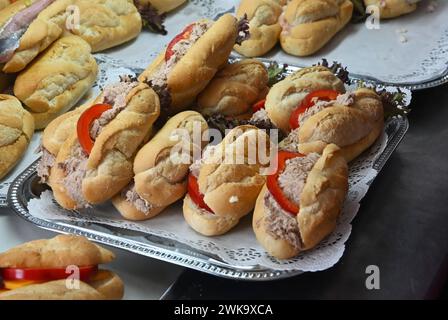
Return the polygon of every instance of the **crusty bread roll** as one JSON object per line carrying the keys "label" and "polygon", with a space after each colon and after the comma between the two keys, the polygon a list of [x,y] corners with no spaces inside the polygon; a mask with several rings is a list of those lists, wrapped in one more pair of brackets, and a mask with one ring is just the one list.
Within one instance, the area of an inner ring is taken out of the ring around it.
{"label": "crusty bread roll", "polygon": [[160,14],[171,11],[177,8],[186,2],[188,0],[138,0],[140,3],[145,4],[150,3],[157,11]]}
{"label": "crusty bread roll", "polygon": [[264,131],[249,125],[244,125],[232,129],[215,149],[209,158],[203,158],[198,173],[191,172],[197,176],[197,182],[205,203],[213,212],[210,212],[198,207],[188,194],[184,201],[183,211],[186,222],[195,230],[200,233],[209,236],[222,234],[228,231],[237,224],[239,220],[253,209],[258,195],[265,182],[265,178],[262,174],[263,168],[270,165],[262,163],[257,154],[258,148],[261,144],[265,144],[268,158],[270,151],[270,139]]}
{"label": "crusty bread roll", "polygon": [[[279,259],[287,259],[296,256],[299,252],[313,248],[334,230],[339,215],[348,189],[348,171],[347,164],[336,145],[328,145],[310,170],[300,190],[296,182],[292,191],[299,200],[299,212],[295,217],[281,208],[274,197],[265,186],[259,195],[256,204],[253,217],[253,228],[257,239],[269,254]],[[290,162],[289,166],[298,165]]]}
{"label": "crusty bread roll", "polygon": [[130,40],[137,37],[141,30],[142,26],[141,16],[134,5],[133,0],[73,0],[75,5],[79,8],[80,19],[79,28],[70,29],[70,32],[81,37],[91,45],[93,53],[117,46]]}
{"label": "crusty bread roll", "polygon": [[338,32],[350,21],[353,11],[353,3],[349,0],[291,0],[288,4],[284,12],[280,18],[280,23],[282,26],[282,31],[280,35],[280,42],[283,50],[290,54],[298,56],[307,56],[312,54],[320,49]]}
{"label": "crusty bread roll", "polygon": [[324,89],[331,89],[342,93],[346,92],[343,82],[337,77],[327,68],[320,66],[315,67],[304,68],[289,76],[274,85],[269,92],[266,99],[265,107],[269,117],[276,126],[285,132],[290,132],[289,121],[292,111],[297,108],[305,97],[312,91]]}
{"label": "crusty bread roll", "polygon": [[50,181],[55,198],[60,205],[67,209],[72,209],[103,202],[110,199],[130,182],[133,176],[132,165],[133,158],[139,146],[148,135],[160,112],[159,100],[155,92],[145,84],[139,83],[130,90],[124,98],[125,108],[103,127],[96,139],[90,154],[86,155],[79,142],[75,131],[63,144],[56,158],[56,164],[51,171]]}
{"label": "crusty bread roll", "polygon": [[[0,254],[0,268],[39,269],[64,269],[68,266],[74,265],[79,267],[94,266],[111,262],[116,257],[112,252],[97,245],[83,237],[72,235],[60,235],[50,239],[35,240],[20,245]],[[66,279],[49,281],[44,283],[27,285],[0,293],[0,300],[38,300],[42,299],[49,300],[85,300],[122,299],[124,291],[123,281],[115,274],[106,270],[100,270],[92,276],[87,283],[80,281],[78,289],[67,287]]]}
{"label": "crusty bread roll", "polygon": [[[237,19],[230,14],[225,14],[216,21],[212,25],[187,51],[169,70],[163,83],[166,84],[171,96],[170,112],[174,114],[189,107],[193,103],[197,96],[207,85],[215,75],[217,71],[225,65],[231,52],[237,36]],[[163,51],[155,60],[139,77],[139,81],[145,82],[154,80],[155,74],[159,74],[162,68],[166,68],[165,55]]]}
{"label": "crusty bread roll", "polygon": [[11,4],[11,0],[0,0],[0,10],[10,5]]}
{"label": "crusty bread roll", "polygon": [[91,54],[91,49],[88,43],[81,38],[76,36],[68,36],[55,41],[38,59],[19,74],[14,85],[14,94],[18,98],[28,107],[35,120],[36,129],[43,129],[50,121],[71,108],[80,100],[91,87],[95,81],[98,69],[95,59]]}
{"label": "crusty bread roll", "polygon": [[0,94],[0,179],[2,179],[14,166],[21,158],[27,148],[34,131],[34,121],[32,117],[22,106],[19,100],[12,96]]}
{"label": "crusty bread roll", "polygon": [[282,6],[286,4],[286,0],[242,0],[236,14],[237,18],[242,18],[246,14],[249,21],[249,26],[250,38],[245,41],[240,45],[235,45],[234,48],[237,52],[247,57],[254,57],[261,56],[268,52],[277,44],[281,31],[281,27],[278,21],[280,16],[282,13]]}
{"label": "crusty bread roll", "polygon": [[[194,111],[184,111],[170,118],[161,130],[144,146],[138,152],[134,161],[134,185],[132,190],[127,189],[113,198],[113,203],[124,217],[131,220],[144,220],[154,217],[169,205],[182,198],[187,191],[187,178],[194,155],[200,156],[200,152],[207,142],[202,140],[203,136],[208,128],[207,122],[200,114]],[[130,201],[125,200],[134,197],[127,197],[126,192],[135,192],[134,201],[144,201],[147,205],[144,210],[140,210]],[[181,156],[187,157],[179,162]]]}
{"label": "crusty bread roll", "polygon": [[380,19],[388,19],[393,18],[410,13],[416,10],[417,4],[421,0],[364,0],[364,3],[367,7],[371,5],[377,6],[380,10]]}
{"label": "crusty bread roll", "polygon": [[217,113],[228,116],[236,116],[248,112],[252,105],[258,101],[264,99],[269,90],[268,85],[268,75],[266,67],[260,61],[252,59],[246,59],[230,64],[218,72],[217,74],[204,90],[198,97],[197,104],[197,110],[205,115],[216,114]]}
{"label": "crusty bread roll", "polygon": [[[7,73],[14,73],[23,70],[39,53],[43,51],[52,43],[60,37],[64,30],[65,23],[68,16],[67,7],[71,4],[73,0],[56,0],[38,14],[37,18],[31,23],[20,39],[20,45],[15,51],[12,57],[3,67],[3,71]],[[31,3],[27,0],[19,0],[7,7],[0,13],[0,27],[4,25],[13,15],[27,7]]]}
{"label": "crusty bread roll", "polygon": [[302,126],[298,127],[298,136],[299,144],[298,149],[300,153],[307,154],[314,152],[321,153],[328,143],[333,143],[337,145],[342,149],[341,152],[347,162],[351,161],[372,145],[382,132],[384,127],[384,113],[381,98],[372,90],[363,88],[356,90],[353,94],[353,104],[349,106],[340,105],[337,102],[333,105],[326,108],[305,120]]}

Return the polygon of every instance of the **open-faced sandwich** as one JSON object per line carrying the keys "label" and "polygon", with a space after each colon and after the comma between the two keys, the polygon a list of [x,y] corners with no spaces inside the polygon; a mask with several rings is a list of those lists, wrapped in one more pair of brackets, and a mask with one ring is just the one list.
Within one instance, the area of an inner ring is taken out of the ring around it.
{"label": "open-faced sandwich", "polygon": [[68,6],[72,3],[72,0],[18,0],[0,11],[0,65],[3,65],[2,70],[8,73],[18,72],[25,68],[40,52],[44,51],[47,47],[61,36],[64,31],[66,20],[69,14],[66,10]]}
{"label": "open-faced sandwich", "polygon": [[279,259],[287,259],[295,256],[302,251],[313,248],[334,230],[339,215],[348,189],[348,173],[347,164],[337,145],[329,144],[323,151],[322,155],[315,153],[304,155],[295,152],[279,151],[277,158],[277,169],[275,173],[267,177],[266,184],[257,199],[253,217],[253,228],[257,239],[269,254]]}
{"label": "open-faced sandwich", "polygon": [[61,206],[67,209],[73,209],[103,202],[110,199],[130,182],[133,176],[132,164],[134,156],[140,146],[150,135],[152,126],[159,115],[160,109],[158,96],[150,87],[134,78],[125,75],[120,82],[107,86],[95,104],[83,112],[78,119],[76,129],[62,145],[56,157],[55,164],[50,173],[51,186],[56,200]]}
{"label": "open-faced sandwich", "polygon": [[50,239],[36,240],[20,245],[0,254],[0,300],[93,300],[122,299],[124,292],[124,285],[121,279],[111,271],[99,269],[97,265],[111,262],[115,257],[113,253],[91,242],[84,237],[71,235],[60,235]]}
{"label": "open-faced sandwich", "polygon": [[242,41],[238,31],[239,27],[236,18],[229,14],[225,14],[216,21],[200,20],[189,25],[169,43],[167,47],[139,77],[139,81],[148,83],[159,95],[161,100],[162,110],[167,110],[169,114],[174,114],[187,108],[194,102],[197,96],[207,85],[212,79],[218,70],[226,65],[228,58],[235,43]]}
{"label": "open-faced sandwich", "polygon": [[207,123],[201,115],[194,111],[184,111],[172,117],[148,143],[139,150],[134,161],[134,181],[113,199],[113,204],[127,220],[145,220],[156,216],[168,206],[183,197],[187,191],[187,183],[190,165],[193,163],[195,154],[200,157],[203,148],[209,140],[203,138],[208,128]]}

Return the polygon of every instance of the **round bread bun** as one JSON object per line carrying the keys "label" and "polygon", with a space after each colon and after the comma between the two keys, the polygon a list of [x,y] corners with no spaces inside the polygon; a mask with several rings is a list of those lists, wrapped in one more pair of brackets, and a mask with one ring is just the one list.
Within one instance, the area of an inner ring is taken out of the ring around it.
{"label": "round bread bun", "polygon": [[300,195],[300,210],[296,217],[291,216],[291,219],[296,219],[299,232],[300,246],[298,247],[294,245],[285,239],[274,235],[267,230],[266,221],[268,214],[264,199],[269,193],[267,187],[265,186],[258,197],[255,208],[253,218],[253,228],[257,239],[260,243],[270,255],[279,259],[286,259],[293,258],[302,251],[312,249],[334,230],[338,218],[346,195],[348,190],[348,169],[347,164],[339,149],[336,145],[332,144],[325,148],[322,155],[315,164],[309,173],[304,186]]}
{"label": "round bread bun", "polygon": [[[198,40],[176,64],[168,75],[166,83],[171,96],[170,113],[175,114],[189,107],[195,100],[197,96],[207,85],[215,75],[217,71],[225,65],[231,52],[237,36],[237,21],[235,17],[230,14],[225,14],[216,21]],[[165,50],[154,61],[139,77],[139,81],[145,82],[151,80],[151,75],[165,63]]]}
{"label": "round bread bun", "polygon": [[410,13],[416,10],[417,4],[420,0],[415,1],[403,0],[363,0],[366,7],[373,5],[373,6],[377,6],[380,10],[380,19],[388,19],[393,18]]}
{"label": "round bread bun", "polygon": [[120,193],[112,198],[112,203],[115,207],[125,219],[134,221],[138,221],[147,220],[152,218],[156,216],[163,211],[167,207],[155,207],[151,209],[147,214],[137,209],[133,204],[126,200],[126,198]]}
{"label": "round bread bun", "polygon": [[299,153],[308,154],[313,152],[320,153],[328,143],[333,143],[339,146],[343,155],[347,162],[350,162],[373,144],[383,131],[384,125],[384,113],[381,98],[372,90],[363,88],[354,91],[354,102],[352,106],[335,105],[331,107],[326,108],[307,119],[304,123],[298,130],[298,137],[300,142],[298,147]]}
{"label": "round bread bun", "polygon": [[[292,0],[287,5],[283,15],[280,19],[284,21],[283,24],[288,25],[289,31],[283,25],[283,30],[280,35],[280,42],[284,51],[292,55],[299,56],[307,56],[316,52],[320,49],[338,32],[350,21],[353,11],[353,3],[349,0]],[[302,23],[297,23],[298,20],[302,20]]]}
{"label": "round bread bun", "polygon": [[285,132],[290,132],[289,120],[292,112],[296,109],[307,95],[313,91],[327,89],[335,90],[341,93],[345,92],[344,83],[327,68],[319,65],[314,67],[304,68],[290,75],[283,80],[274,85],[269,92],[266,98],[265,108],[269,117],[276,126]]}
{"label": "round bread bun", "polygon": [[199,233],[206,236],[216,236],[221,235],[226,233],[230,230],[237,225],[240,219],[232,216],[219,216],[205,211],[200,208],[195,204],[193,202],[188,194],[184,197],[183,208],[183,214],[185,219],[189,226]]}

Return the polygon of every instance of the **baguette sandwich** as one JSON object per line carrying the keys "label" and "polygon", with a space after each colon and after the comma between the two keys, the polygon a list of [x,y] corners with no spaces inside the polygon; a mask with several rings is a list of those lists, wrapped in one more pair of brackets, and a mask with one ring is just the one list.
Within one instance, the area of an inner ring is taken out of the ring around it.
{"label": "baguette sandwich", "polygon": [[60,235],[50,239],[36,240],[20,245],[0,254],[0,271],[3,279],[0,283],[0,300],[101,300],[122,299],[124,291],[124,286],[122,281],[114,272],[98,269],[98,265],[111,262],[115,257],[113,253],[89,241],[85,237],[70,235]]}
{"label": "baguette sandwich", "polygon": [[14,93],[16,97],[20,99],[31,112],[35,120],[36,129],[44,129],[48,123],[62,113],[72,108],[85,94],[92,86],[95,81],[98,69],[95,59],[90,53],[91,49],[88,43],[76,36],[68,36],[55,41],[47,50],[38,57],[38,60],[30,65],[18,75],[14,87]]}
{"label": "baguette sandwich", "polygon": [[187,180],[190,166],[193,162],[194,153],[201,155],[202,148],[208,141],[202,139],[208,128],[207,123],[201,115],[194,111],[184,111],[170,118],[163,128],[137,153],[134,162],[134,181],[119,194],[113,198],[113,204],[127,220],[146,220],[155,216],[168,206],[183,197],[187,191]]}
{"label": "baguette sandwich", "polygon": [[69,14],[66,10],[68,6],[72,4],[72,0],[18,0],[9,6],[0,11],[0,65],[3,65],[2,70],[7,73],[13,73],[23,70],[40,52],[44,51],[47,47],[61,36],[64,30],[66,20]]}
{"label": "baguette sandwich", "polygon": [[51,185],[56,200],[63,208],[74,209],[100,203],[110,199],[130,182],[133,176],[132,165],[133,159],[139,147],[149,135],[153,124],[159,115],[160,107],[158,96],[151,88],[126,75],[118,83],[107,86],[96,104],[84,111],[78,119],[76,129],[62,145],[56,157],[55,165],[50,172]]}
{"label": "baguette sandwich", "polygon": [[381,19],[388,19],[411,13],[417,9],[417,4],[422,0],[364,0],[365,7],[372,6],[377,6],[379,9]]}

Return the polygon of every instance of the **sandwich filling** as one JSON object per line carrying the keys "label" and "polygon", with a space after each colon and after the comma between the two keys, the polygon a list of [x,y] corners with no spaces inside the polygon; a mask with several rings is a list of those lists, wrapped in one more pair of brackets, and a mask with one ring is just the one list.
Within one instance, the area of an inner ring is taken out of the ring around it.
{"label": "sandwich filling", "polygon": [[144,199],[136,192],[134,183],[132,183],[122,191],[122,197],[126,199],[126,201],[130,203],[139,211],[147,215],[153,207],[153,205]]}
{"label": "sandwich filling", "polygon": [[[267,233],[276,239],[281,239],[286,241],[292,245],[295,249],[301,249],[302,245],[299,226],[296,217],[282,208],[274,197],[271,192],[267,191],[264,197],[265,215],[264,223],[266,227]],[[292,202],[300,207],[300,197],[306,183],[308,175],[320,157],[317,153],[312,153],[304,157],[297,157],[287,160],[285,170],[279,175],[278,182],[281,189],[285,196]]]}
{"label": "sandwich filling", "polygon": [[176,64],[181,58],[185,56],[189,49],[198,41],[200,37],[204,35],[211,26],[212,26],[213,22],[209,21],[201,21],[196,23],[192,27],[191,32],[187,38],[183,38],[172,46],[171,50],[173,54],[165,62],[161,64],[159,68],[155,71],[150,80],[151,82],[151,86],[157,86],[162,87],[166,84],[168,75],[172,70]]}
{"label": "sandwich filling", "polygon": [[56,0],[39,0],[36,1],[28,7],[16,14],[6,22],[0,31],[0,63],[6,63],[11,59],[15,51],[20,45],[20,40],[30,25],[36,18],[40,12],[46,8]]}
{"label": "sandwich filling", "polygon": [[37,174],[40,178],[40,183],[44,183],[48,182],[48,180],[50,173],[51,167],[53,167],[55,163],[55,156],[46,149],[46,148],[42,146],[40,147],[42,154],[42,155],[37,167]]}

